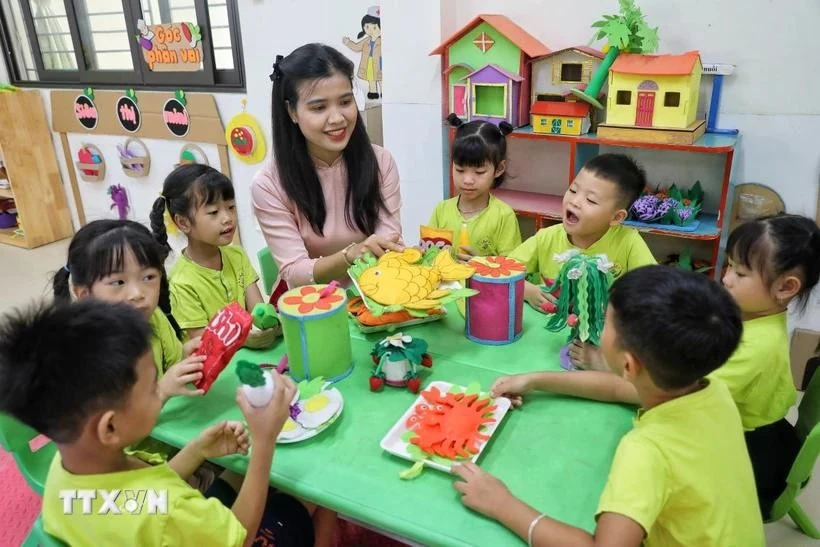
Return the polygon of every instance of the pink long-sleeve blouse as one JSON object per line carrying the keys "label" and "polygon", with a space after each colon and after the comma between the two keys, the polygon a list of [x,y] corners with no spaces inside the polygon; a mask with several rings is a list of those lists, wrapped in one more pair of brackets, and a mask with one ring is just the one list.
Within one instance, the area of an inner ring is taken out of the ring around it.
{"label": "pink long-sleeve blouse", "polygon": [[[351,243],[364,241],[369,235],[347,225],[344,212],[347,172],[342,156],[330,165],[314,158],[324,197],[327,214],[324,226],[324,237],[317,234],[306,219],[287,196],[280,182],[275,161],[271,160],[255,177],[251,188],[252,204],[258,221],[269,248],[280,269],[279,278],[284,280],[290,288],[314,283],[314,266],[317,259],[338,252]],[[394,233],[401,234],[400,210],[401,204],[399,173],[392,155],[381,147],[373,145],[380,171],[381,190],[386,209],[381,212],[375,233],[387,237]]]}

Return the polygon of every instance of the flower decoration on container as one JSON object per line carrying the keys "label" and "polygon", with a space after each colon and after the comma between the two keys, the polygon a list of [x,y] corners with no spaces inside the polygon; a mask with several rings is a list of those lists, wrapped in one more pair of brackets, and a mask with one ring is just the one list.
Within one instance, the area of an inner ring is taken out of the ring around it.
{"label": "flower decoration on container", "polygon": [[397,333],[383,339],[376,344],[371,352],[372,358],[375,366],[370,378],[370,391],[380,391],[385,384],[397,387],[407,387],[412,393],[418,393],[421,385],[418,366],[432,367],[432,358],[427,351],[428,346],[426,341],[401,333]]}
{"label": "flower decoration on container", "polygon": [[626,224],[644,227],[654,227],[661,225],[668,229],[682,231],[695,231],[699,225],[704,195],[700,182],[698,180],[690,190],[681,190],[674,184],[666,190],[662,190],[658,187],[653,191],[645,191],[631,206]]}

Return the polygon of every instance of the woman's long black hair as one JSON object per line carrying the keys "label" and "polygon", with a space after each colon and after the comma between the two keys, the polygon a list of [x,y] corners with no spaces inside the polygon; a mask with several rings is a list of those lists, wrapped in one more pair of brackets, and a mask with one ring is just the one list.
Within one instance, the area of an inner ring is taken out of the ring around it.
{"label": "woman's long black hair", "polygon": [[161,273],[160,291],[158,306],[166,316],[178,337],[183,333],[172,314],[168,281],[164,265],[168,253],[155,239],[150,231],[140,223],[128,220],[103,219],[90,222],[79,230],[74,236],[69,246],[66,264],[55,273],[53,280],[53,291],[56,302],[71,302],[69,279],[76,286],[90,288],[94,282],[114,273],[123,270],[126,250],[130,249],[141,266],[145,268],[157,268]]}
{"label": "woman's long black hair", "polygon": [[[353,63],[338,51],[326,45],[314,43],[299,47],[286,57],[278,57],[273,71],[272,110],[273,146],[276,165],[283,189],[317,234],[322,236],[327,213],[324,197],[316,167],[308,152],[307,142],[298,125],[292,122],[287,106],[295,107],[299,100],[299,88],[304,83],[328,77],[336,73],[344,75],[353,84]],[[377,159],[361,117],[357,115],[357,120],[349,141],[343,153],[348,179],[345,194],[345,220],[348,227],[357,229],[366,235],[374,233],[378,222],[380,209],[386,209],[380,188],[380,174]]]}

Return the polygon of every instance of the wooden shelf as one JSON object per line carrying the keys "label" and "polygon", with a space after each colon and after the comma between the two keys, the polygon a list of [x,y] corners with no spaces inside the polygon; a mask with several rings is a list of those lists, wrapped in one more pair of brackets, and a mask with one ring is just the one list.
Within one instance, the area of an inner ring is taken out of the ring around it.
{"label": "wooden shelf", "polygon": [[4,243],[13,245],[19,247],[24,248],[28,248],[25,237],[23,236],[18,236],[14,233],[17,227],[5,229],[0,229],[0,243]]}
{"label": "wooden shelf", "polygon": [[562,220],[562,196],[499,188],[493,191],[494,195],[509,205],[518,213],[525,214],[531,216],[538,216],[558,220]]}
{"label": "wooden shelf", "polygon": [[698,141],[691,145],[638,142],[606,139],[600,138],[594,133],[576,136],[535,133],[530,125],[515,130],[509,137],[548,140],[570,143],[617,146],[623,147],[642,148],[674,150],[707,153],[725,153],[733,151],[738,139],[736,135],[705,134]]}
{"label": "wooden shelf", "polygon": [[14,198],[13,192],[12,192],[11,188],[0,188],[0,198]]}
{"label": "wooden shelf", "polygon": [[716,240],[720,238],[721,234],[721,229],[717,227],[717,215],[711,214],[702,214],[700,217],[700,222],[696,230],[687,232],[665,228],[664,225],[659,225],[655,228],[650,228],[643,226],[633,226],[629,221],[625,221],[625,225],[633,227],[642,232],[652,234],[685,239],[706,240]]}

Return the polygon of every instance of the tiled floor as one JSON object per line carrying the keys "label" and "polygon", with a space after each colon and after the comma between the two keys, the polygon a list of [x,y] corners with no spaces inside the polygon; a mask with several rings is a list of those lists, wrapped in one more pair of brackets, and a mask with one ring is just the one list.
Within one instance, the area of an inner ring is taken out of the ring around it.
{"label": "tiled floor", "polygon": [[[0,245],[0,310],[4,311],[30,303],[32,299],[50,296],[51,278],[54,272],[64,265],[68,244],[67,240],[33,250],[20,249],[5,245]],[[766,534],[769,545],[780,547],[796,547],[817,545],[818,543],[798,532],[788,517],[781,521],[766,525]],[[816,524],[820,525],[820,482],[816,481],[808,486],[800,498],[802,507]],[[820,466],[817,466],[815,474],[820,474]]]}

